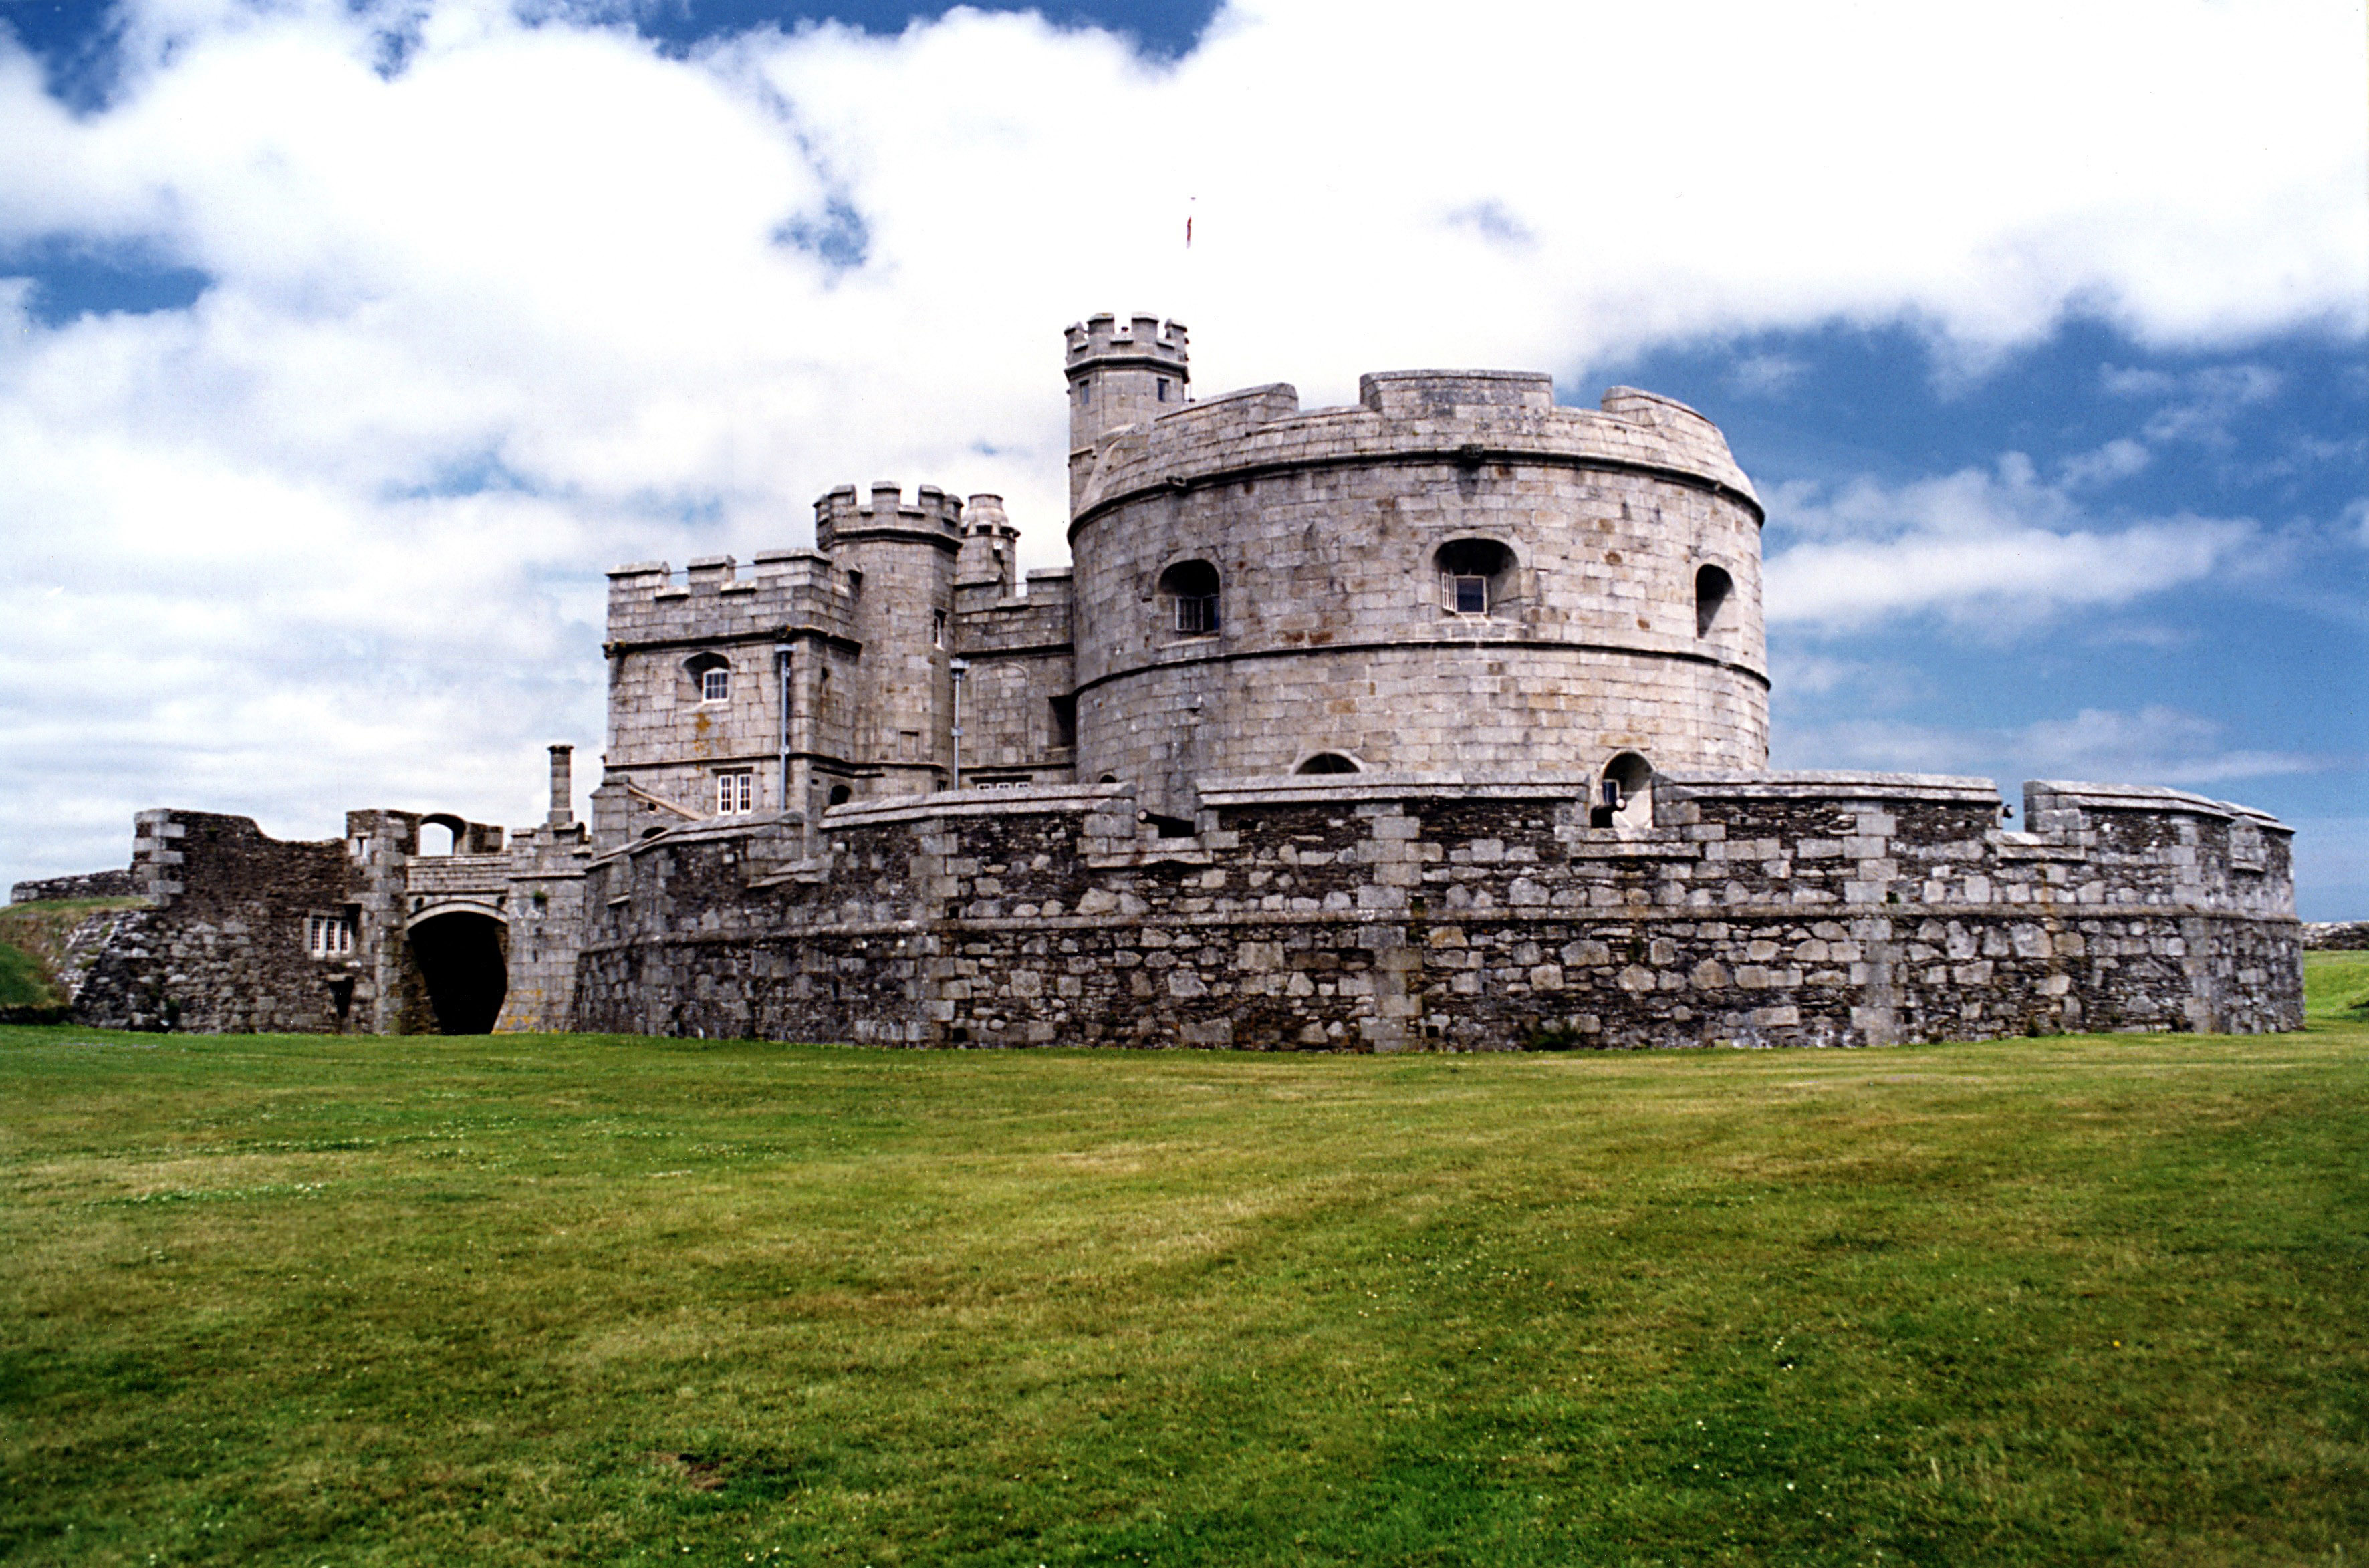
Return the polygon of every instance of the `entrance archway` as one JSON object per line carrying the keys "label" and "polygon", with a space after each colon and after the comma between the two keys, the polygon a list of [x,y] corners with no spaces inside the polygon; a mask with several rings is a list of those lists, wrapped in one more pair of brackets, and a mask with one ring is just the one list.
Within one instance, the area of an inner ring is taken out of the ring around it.
{"label": "entrance archway", "polygon": [[425,918],[410,927],[408,937],[413,960],[425,986],[438,1032],[447,1035],[489,1035],[499,1015],[506,994],[507,978],[503,949],[504,926],[500,921],[480,912],[455,910]]}

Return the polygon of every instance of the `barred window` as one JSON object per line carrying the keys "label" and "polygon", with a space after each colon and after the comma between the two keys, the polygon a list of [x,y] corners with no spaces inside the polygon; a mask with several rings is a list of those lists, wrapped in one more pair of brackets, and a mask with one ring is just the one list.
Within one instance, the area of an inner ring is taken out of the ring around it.
{"label": "barred window", "polygon": [[1220,628],[1220,581],[1216,567],[1206,561],[1196,560],[1178,563],[1163,572],[1158,589],[1170,605],[1174,632],[1191,635],[1216,634]]}

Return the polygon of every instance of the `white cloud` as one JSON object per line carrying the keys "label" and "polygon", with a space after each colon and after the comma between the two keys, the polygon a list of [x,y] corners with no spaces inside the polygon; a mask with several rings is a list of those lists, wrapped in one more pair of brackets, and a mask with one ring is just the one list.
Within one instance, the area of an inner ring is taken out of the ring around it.
{"label": "white cloud", "polygon": [[1859,718],[1804,727],[1789,738],[1781,765],[1859,766],[1875,769],[1994,776],[2008,784],[2031,777],[2168,784],[2204,791],[2229,782],[2318,773],[2346,765],[2344,758],[2230,747],[2225,741],[2226,726],[2167,705],[2148,705],[2135,712],[2084,708],[2069,718],[2039,720],[2027,726],[1993,728],[1954,728],[1900,720]]}
{"label": "white cloud", "polygon": [[2102,389],[2115,395],[2157,400],[2165,404],[2151,415],[2143,430],[2147,439],[2157,443],[2184,441],[2216,446],[2226,445],[2232,439],[2229,425],[2242,410],[2270,402],[2281,392],[2284,379],[2271,368],[2256,364],[2207,366],[2178,376],[2159,370],[2104,367],[2100,379]]}
{"label": "white cloud", "polygon": [[1849,627],[1906,614],[1940,612],[1959,620],[2017,624],[2070,606],[2114,605],[2216,574],[2260,532],[2251,521],[2177,516],[2109,529],[2093,523],[2068,492],[2072,483],[2094,477],[2077,461],[2065,484],[2043,483],[2022,454],[2009,452],[1992,470],[1970,469],[1894,486],[1862,476],[1829,498],[1810,484],[1780,486],[1770,498],[1771,519],[1804,540],[1773,554],[1767,566],[1765,597],[1771,623]]}
{"label": "white cloud", "polygon": [[[1920,7],[1468,4],[1445,26],[1435,7],[1260,0],[1229,8],[1182,62],[1151,66],[1104,34],[967,11],[884,40],[832,27],[745,35],[681,58],[554,10],[528,28],[493,0],[125,0],[128,68],[110,104],[78,115],[45,97],[31,61],[0,48],[0,256],[46,243],[132,246],[214,280],[191,310],[40,326],[21,283],[0,288],[0,708],[14,723],[0,804],[0,862],[51,866],[120,857],[122,817],[163,799],[261,809],[275,831],[333,832],[337,806],[433,800],[483,816],[532,815],[536,743],[597,728],[599,569],[611,561],[801,542],[814,494],[883,475],[1006,494],[1033,565],[1059,558],[1063,493],[1058,328],[1092,309],[1158,308],[1190,322],[1205,388],[1294,379],[1313,401],[1345,401],[1360,370],[1427,362],[1581,367],[1665,339],[1903,319],[1976,353],[2034,340],[2077,306],[2151,343],[2228,343],[2309,326],[2369,326],[2357,4]],[[2176,517],[2110,535],[2028,509],[2041,486],[1977,475],[1901,494],[1910,521],[1873,539],[1844,529],[1778,562],[1815,616],[1846,619],[1989,593],[2058,602],[2125,597],[2213,568],[2248,525]],[[1987,527],[1945,527],[1954,506],[1991,508]],[[112,818],[103,841],[51,826]]]}

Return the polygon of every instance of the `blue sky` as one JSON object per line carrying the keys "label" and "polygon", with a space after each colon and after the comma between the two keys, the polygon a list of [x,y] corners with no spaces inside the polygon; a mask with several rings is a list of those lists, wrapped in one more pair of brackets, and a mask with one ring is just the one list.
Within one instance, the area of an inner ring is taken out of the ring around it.
{"label": "blue sky", "polygon": [[1191,323],[1198,391],[1288,379],[1310,405],[1348,400],[1363,369],[1475,362],[1551,370],[1566,402],[1628,382],[1677,395],[1716,418],[1767,501],[1776,765],[1966,773],[2165,783],[2269,808],[2296,825],[2306,917],[2369,919],[2369,172],[2360,6],[1337,6],[1310,1],[975,11],[449,0],[133,0],[110,7],[0,2],[21,52],[0,46],[0,879],[121,863],[132,811],[159,803],[248,812],[277,834],[326,837],[347,805],[406,805],[531,821],[544,742],[598,750],[601,567],[804,542],[814,495],[880,476],[1007,495],[1031,566],[1061,559],[1059,326],[1095,309],[1158,309]]}

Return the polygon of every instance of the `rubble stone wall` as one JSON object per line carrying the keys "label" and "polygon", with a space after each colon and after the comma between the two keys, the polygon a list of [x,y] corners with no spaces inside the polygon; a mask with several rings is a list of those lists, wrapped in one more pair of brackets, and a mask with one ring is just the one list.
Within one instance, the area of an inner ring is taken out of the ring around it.
{"label": "rubble stone wall", "polygon": [[114,868],[88,873],[18,882],[12,887],[8,901],[12,903],[123,898],[134,896],[141,890],[132,872],[127,868]]}
{"label": "rubble stone wall", "polygon": [[1588,828],[1585,779],[1471,784],[1454,777],[1205,781],[1193,838],[1146,837],[1130,786],[1090,786],[841,808],[824,819],[825,856],[798,861],[784,829],[688,830],[592,862],[574,1011],[578,1028],[948,1045],[1221,1046],[1363,1050],[1515,1048],[1528,1045],[1853,1045],[2084,1030],[2269,1031],[2301,1027],[2300,952],[2285,830],[2255,812],[2172,792],[2031,784],[2026,809],[2044,831],[2003,831],[1998,795],[1986,781],[1876,775],[1665,775],[1651,829]]}
{"label": "rubble stone wall", "polygon": [[356,896],[354,869],[342,841],[281,842],[263,835],[250,818],[157,809],[136,818],[132,876],[154,907],[113,916],[102,947],[83,972],[74,999],[76,1021],[109,1027],[218,1032],[338,1032],[349,1025],[354,986],[360,971],[353,956],[315,957],[308,941],[308,917],[347,915]]}

